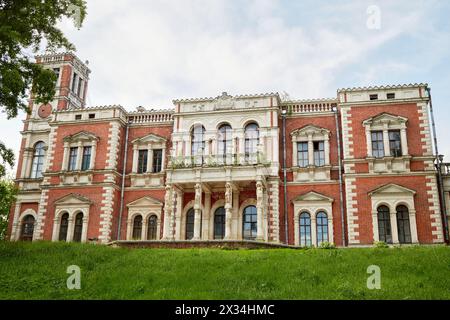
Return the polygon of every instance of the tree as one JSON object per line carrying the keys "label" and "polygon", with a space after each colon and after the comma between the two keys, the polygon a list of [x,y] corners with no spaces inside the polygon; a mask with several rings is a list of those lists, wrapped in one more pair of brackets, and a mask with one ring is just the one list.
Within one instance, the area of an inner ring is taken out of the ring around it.
{"label": "tree", "polygon": [[14,182],[10,180],[2,179],[0,181],[0,241],[5,239],[8,223],[10,209],[16,198],[18,190]]}
{"label": "tree", "polygon": [[[0,111],[6,114],[8,119],[16,117],[19,111],[31,112],[30,108],[27,103],[27,98],[31,95],[37,103],[47,103],[53,99],[55,92],[56,75],[50,70],[45,70],[39,65],[35,64],[31,55],[37,53],[45,43],[48,51],[53,51],[63,48],[69,51],[74,51],[75,47],[64,35],[62,31],[57,27],[57,23],[66,17],[74,20],[76,26],[80,28],[86,15],[86,0],[0,0]],[[5,175],[5,165],[14,166],[14,155],[12,150],[7,148],[0,140],[0,177]]]}

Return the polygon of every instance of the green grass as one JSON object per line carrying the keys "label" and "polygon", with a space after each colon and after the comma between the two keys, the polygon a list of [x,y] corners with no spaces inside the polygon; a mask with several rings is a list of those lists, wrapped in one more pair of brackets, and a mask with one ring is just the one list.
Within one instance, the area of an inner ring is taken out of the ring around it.
{"label": "green grass", "polygon": [[[382,249],[371,248],[330,250],[296,250],[286,249],[264,250],[176,249],[128,249],[91,245],[56,243],[18,243],[0,242],[0,299],[450,299],[450,247],[417,247]],[[66,283],[68,276],[66,270],[69,265],[78,265],[81,269],[81,290],[67,290]],[[381,269],[381,290],[368,290],[366,284],[368,276],[367,267],[371,265],[378,265]]]}

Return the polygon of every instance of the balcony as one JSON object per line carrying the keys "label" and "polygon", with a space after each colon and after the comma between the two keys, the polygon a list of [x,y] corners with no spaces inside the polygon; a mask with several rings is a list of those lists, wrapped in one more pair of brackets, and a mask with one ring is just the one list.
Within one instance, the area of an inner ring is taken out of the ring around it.
{"label": "balcony", "polygon": [[265,176],[270,174],[270,170],[271,162],[266,159],[265,155],[261,152],[246,154],[205,155],[169,157],[168,170],[168,178],[171,183],[191,183],[199,179],[205,182],[224,181],[228,180],[237,181],[242,181],[255,180],[257,176]]}

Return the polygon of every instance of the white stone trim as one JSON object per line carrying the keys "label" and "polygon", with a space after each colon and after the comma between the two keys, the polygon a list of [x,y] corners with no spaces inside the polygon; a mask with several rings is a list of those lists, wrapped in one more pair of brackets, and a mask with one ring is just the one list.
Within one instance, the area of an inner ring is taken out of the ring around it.
{"label": "white stone trim", "polygon": [[101,243],[107,243],[111,241],[112,237],[112,226],[113,210],[115,202],[114,199],[114,194],[115,188],[107,186],[102,188],[102,199],[100,208],[101,214],[100,213],[99,234],[99,239]]}
{"label": "white stone trim", "polygon": [[436,176],[432,175],[426,177],[426,186],[427,190],[428,202],[429,211],[431,212],[430,216],[431,222],[431,227],[437,229],[432,232],[433,243],[440,243],[444,242],[443,233],[443,229],[441,217],[440,203],[437,182]]}
{"label": "white stone trim", "polygon": [[[29,215],[33,216],[35,220],[34,228],[33,232],[36,228],[37,220],[38,216],[36,212],[32,209],[28,208],[30,209],[27,209],[18,216],[17,221],[17,222],[12,233],[14,236],[14,238],[10,240],[19,241],[22,229],[22,223],[24,218]],[[35,239],[34,237],[35,233],[33,233],[33,234],[33,242]]]}
{"label": "white stone trim", "polygon": [[432,146],[432,139],[430,126],[430,122],[428,110],[428,104],[426,103],[418,103],[417,106],[418,107],[420,135],[424,137],[421,138],[422,145],[423,155],[428,155],[432,156],[433,155]]}
{"label": "white stone trim", "polygon": [[353,152],[354,154],[353,143],[353,132],[351,116],[350,117],[351,108],[346,108],[342,107],[341,110],[341,121],[342,133],[343,147],[344,159],[353,159],[354,157]]}
{"label": "white stone trim", "polygon": [[348,237],[348,241],[350,245],[356,244],[360,244],[359,235],[359,231],[358,214],[357,216],[358,211],[357,207],[358,201],[357,203],[356,178],[345,178],[346,200],[347,215]]}

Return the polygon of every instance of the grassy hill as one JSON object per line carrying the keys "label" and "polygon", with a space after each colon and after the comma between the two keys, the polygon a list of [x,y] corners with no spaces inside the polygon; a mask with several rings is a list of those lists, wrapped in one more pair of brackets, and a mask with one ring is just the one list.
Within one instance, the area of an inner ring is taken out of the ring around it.
{"label": "grassy hill", "polygon": [[[450,247],[416,247],[383,249],[377,248],[326,250],[315,249],[305,250],[278,249],[270,250],[170,249],[128,249],[91,245],[59,243],[18,243],[0,242],[0,299],[450,299]],[[66,281],[69,276],[66,272],[69,265],[78,265],[81,269],[81,290],[67,290]],[[367,267],[374,264],[381,268],[381,290],[367,290]]]}

